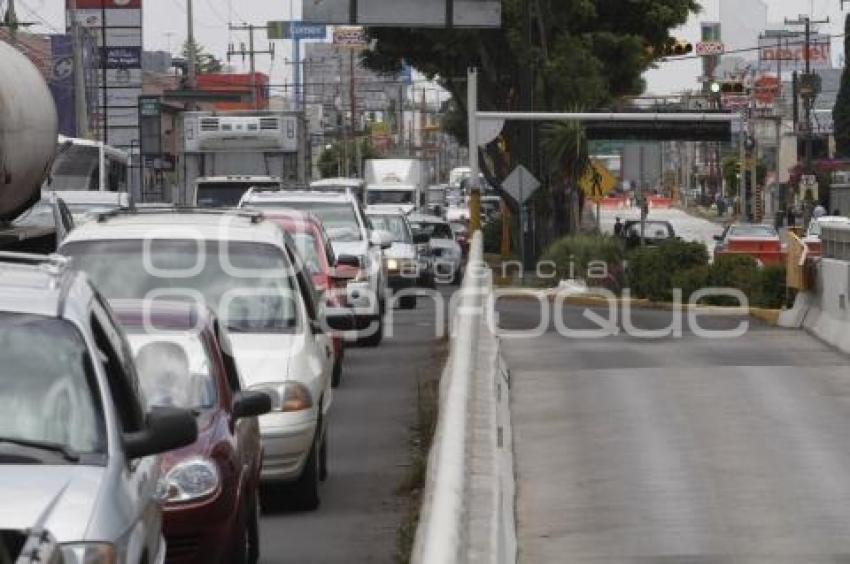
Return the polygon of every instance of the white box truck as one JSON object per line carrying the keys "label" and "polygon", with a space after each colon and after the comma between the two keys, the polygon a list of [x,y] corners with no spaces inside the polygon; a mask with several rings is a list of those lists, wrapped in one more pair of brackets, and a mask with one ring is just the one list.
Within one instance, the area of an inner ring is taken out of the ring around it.
{"label": "white box truck", "polygon": [[373,159],[365,161],[366,203],[370,208],[382,208],[401,209],[406,213],[423,207],[427,184],[423,161],[416,159]]}
{"label": "white box truck", "polygon": [[225,207],[236,206],[244,193],[249,187],[288,186],[306,186],[310,160],[303,113],[278,111],[234,111],[230,112],[186,112],[183,122],[183,156],[181,170],[182,181],[173,197],[175,203],[205,207]]}

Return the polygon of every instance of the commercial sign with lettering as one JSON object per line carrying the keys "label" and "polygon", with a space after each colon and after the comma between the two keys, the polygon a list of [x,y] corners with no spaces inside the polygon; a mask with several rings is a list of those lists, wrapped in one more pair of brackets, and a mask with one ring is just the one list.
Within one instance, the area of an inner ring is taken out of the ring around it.
{"label": "commercial sign with lettering", "polygon": [[812,69],[833,69],[831,47],[831,42],[829,36],[813,32],[807,55],[805,45],[805,36],[801,34],[793,34],[780,38],[766,37],[759,39],[759,70],[776,72],[780,67],[782,71],[804,71],[807,56],[808,57]]}

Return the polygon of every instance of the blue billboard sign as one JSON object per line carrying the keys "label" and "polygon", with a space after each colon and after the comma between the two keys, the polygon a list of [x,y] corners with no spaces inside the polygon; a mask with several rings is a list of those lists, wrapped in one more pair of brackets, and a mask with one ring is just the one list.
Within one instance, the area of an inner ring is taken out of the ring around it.
{"label": "blue billboard sign", "polygon": [[300,21],[292,22],[291,33],[293,39],[303,40],[312,39],[325,39],[327,34],[327,28],[325,25],[306,23]]}

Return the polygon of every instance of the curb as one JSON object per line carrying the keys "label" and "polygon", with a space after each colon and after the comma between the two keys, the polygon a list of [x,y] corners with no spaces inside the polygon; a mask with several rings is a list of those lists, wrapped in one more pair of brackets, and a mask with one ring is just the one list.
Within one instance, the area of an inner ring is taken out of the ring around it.
{"label": "curb", "polygon": [[[755,307],[750,307],[744,312],[741,307],[727,306],[709,306],[703,305],[691,306],[687,304],[676,304],[669,302],[654,302],[644,298],[618,298],[612,302],[619,306],[626,305],[632,308],[665,311],[686,311],[693,310],[705,315],[728,316],[738,316],[746,314],[771,326],[778,327],[781,314],[786,310]],[[562,299],[564,304],[592,307],[608,306],[612,301],[606,297],[595,295],[570,295]],[[557,293],[528,288],[516,288],[527,295],[510,295],[500,296],[499,300],[519,301],[535,294],[543,295],[550,301],[554,302]]]}

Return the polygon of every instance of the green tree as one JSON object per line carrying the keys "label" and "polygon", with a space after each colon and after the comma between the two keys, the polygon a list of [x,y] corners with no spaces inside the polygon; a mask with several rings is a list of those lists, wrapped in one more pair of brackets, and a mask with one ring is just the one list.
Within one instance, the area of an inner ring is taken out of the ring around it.
{"label": "green tree", "polygon": [[339,143],[330,144],[321,152],[317,164],[321,178],[346,177],[346,162],[348,160],[350,173],[354,176],[362,176],[362,162],[368,159],[380,158],[382,154],[374,148],[375,147],[365,138],[357,142]]}
{"label": "green tree", "polygon": [[[739,189],[740,163],[740,159],[735,156],[728,156],[723,160],[722,165],[723,176],[726,184],[726,193],[733,196],[738,194]],[[763,161],[756,162],[756,178],[758,184],[764,185],[767,174],[767,167]],[[746,172],[746,179],[748,187],[752,185],[750,177],[752,172],[748,169]]]}
{"label": "green tree", "polygon": [[[502,28],[489,30],[371,28],[367,31],[375,43],[363,56],[364,63],[371,69],[391,74],[400,72],[403,60],[430,78],[438,80],[453,96],[450,113],[442,123],[460,142],[466,142],[466,72],[469,67],[479,68],[479,107],[484,110],[523,110],[520,92],[527,68],[533,71],[533,101],[535,110],[562,111],[566,108],[581,107],[592,110],[619,105],[622,97],[639,94],[646,88],[641,74],[656,63],[655,56],[670,38],[669,30],[684,23],[690,14],[700,9],[697,0],[502,0]],[[504,178],[518,162],[520,128],[517,123],[508,122],[500,139],[486,147],[481,169],[489,176]],[[525,28],[524,3],[530,8],[530,27]],[[524,163],[539,173],[531,163]]]}
{"label": "green tree", "polygon": [[[581,125],[573,122],[547,123],[543,129],[543,151],[549,166],[551,207],[552,205],[551,226],[553,239],[560,237],[568,232],[575,234],[578,230],[582,197],[579,188],[579,182],[591,165],[584,129]],[[566,211],[571,210],[568,222]]]}
{"label": "green tree", "polygon": [[181,54],[185,59],[189,59],[191,50],[194,50],[196,62],[196,71],[200,74],[210,74],[219,73],[224,69],[221,61],[209,52],[201,45],[195,41],[190,44],[187,40],[183,45]]}
{"label": "green tree", "polygon": [[845,67],[842,73],[840,85],[833,111],[834,129],[835,133],[836,153],[838,157],[846,158],[850,157],[850,70],[847,65],[850,61],[850,14],[845,21],[844,55],[845,63]]}

